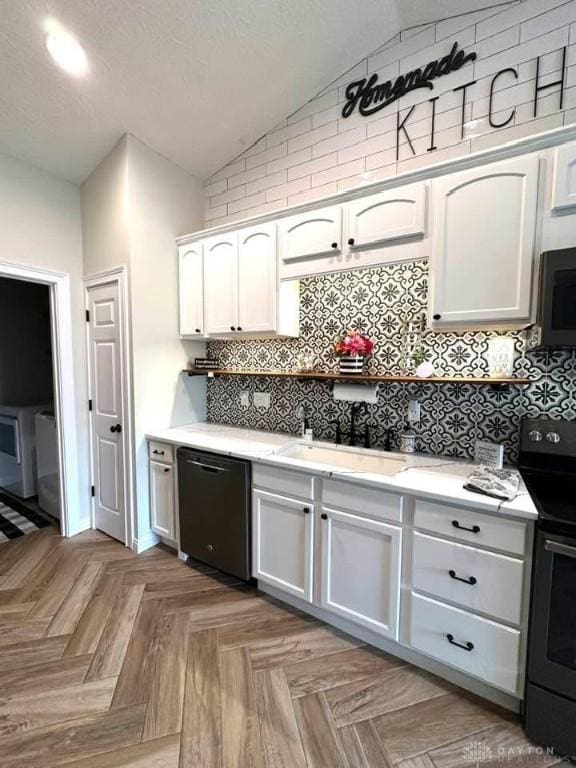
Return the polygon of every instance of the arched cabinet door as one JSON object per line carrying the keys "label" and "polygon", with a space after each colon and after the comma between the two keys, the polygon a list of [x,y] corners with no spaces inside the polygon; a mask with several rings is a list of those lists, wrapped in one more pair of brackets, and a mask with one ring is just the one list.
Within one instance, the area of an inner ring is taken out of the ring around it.
{"label": "arched cabinet door", "polygon": [[424,236],[426,229],[426,208],[427,184],[421,183],[408,185],[351,201],[346,205],[347,217],[346,245],[355,250],[374,247],[393,241]]}
{"label": "arched cabinet door", "polygon": [[552,195],[552,210],[557,211],[565,211],[572,208],[576,213],[576,142],[556,148],[554,155],[554,171]]}
{"label": "arched cabinet door", "polygon": [[203,284],[204,286],[202,243],[197,242],[179,247],[179,305],[180,335],[185,338],[204,336],[204,305]]}
{"label": "arched cabinet door", "polygon": [[323,271],[323,267],[330,271],[330,262],[337,261],[342,252],[342,207],[332,206],[281,219],[278,224],[281,277],[298,277],[302,275]]}
{"label": "arched cabinet door", "polygon": [[273,223],[242,230],[238,233],[239,242],[238,247],[238,325],[243,333],[275,332],[277,327],[277,280],[276,225]]}
{"label": "arched cabinet door", "polygon": [[537,156],[525,156],[452,174],[434,181],[435,209],[434,236],[430,269],[430,289],[429,320],[433,327],[456,326],[477,327],[502,324],[522,325],[530,320],[537,208],[537,193],[539,161]]}
{"label": "arched cabinet door", "polygon": [[211,334],[228,334],[236,332],[238,312],[238,253],[237,232],[231,232],[209,238],[204,241],[204,259],[206,323],[206,333]]}

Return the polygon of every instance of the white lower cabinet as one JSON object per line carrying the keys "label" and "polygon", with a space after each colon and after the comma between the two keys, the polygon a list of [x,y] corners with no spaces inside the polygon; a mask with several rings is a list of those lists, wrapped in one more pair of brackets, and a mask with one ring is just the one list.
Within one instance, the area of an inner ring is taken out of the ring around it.
{"label": "white lower cabinet", "polygon": [[389,638],[397,639],[399,610],[402,528],[345,512],[322,508],[321,518],[322,528],[322,556],[321,606]]}
{"label": "white lower cabinet", "polygon": [[[371,631],[374,643],[388,650],[387,640],[419,652],[423,666],[441,674],[434,662],[451,667],[516,698],[521,698],[530,566],[531,537],[528,523],[476,510],[406,496],[386,489],[363,486],[343,479],[323,478],[302,472],[255,464],[253,471],[253,577],[288,594],[322,609],[321,617],[353,632]],[[478,684],[470,680],[470,689],[478,692]]]}
{"label": "white lower cabinet", "polygon": [[413,544],[412,584],[414,588],[469,609],[517,625],[521,619],[524,564],[522,560],[414,532]]}
{"label": "white lower cabinet", "polygon": [[519,631],[412,592],[411,604],[412,612],[410,643],[412,647],[440,661],[515,695],[519,694],[520,672],[519,667],[521,635]]}
{"label": "white lower cabinet", "polygon": [[170,540],[175,540],[175,470],[173,466],[156,461],[149,461],[150,485],[150,503],[151,525],[154,532]]}
{"label": "white lower cabinet", "polygon": [[314,509],[312,504],[258,490],[253,493],[253,576],[257,579],[290,593],[308,602],[312,601],[313,577],[313,551]]}

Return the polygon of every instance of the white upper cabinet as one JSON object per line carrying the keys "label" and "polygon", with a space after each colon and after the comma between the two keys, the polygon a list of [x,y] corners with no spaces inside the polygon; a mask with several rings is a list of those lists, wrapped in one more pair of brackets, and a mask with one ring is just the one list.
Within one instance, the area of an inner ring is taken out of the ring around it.
{"label": "white upper cabinet", "polygon": [[[279,224],[280,252],[280,259],[282,264],[290,264],[294,262],[304,262],[311,259],[320,258],[329,258],[341,253],[342,249],[342,209],[339,205],[308,212],[280,220]],[[307,273],[304,263],[301,268],[303,274]]]}
{"label": "white upper cabinet", "polygon": [[504,324],[523,324],[530,319],[536,221],[539,160],[536,156],[525,156],[449,175],[434,182],[436,207],[431,266],[431,282],[429,319],[433,327],[454,326],[477,327]]}
{"label": "white upper cabinet", "polygon": [[396,240],[424,235],[426,230],[426,206],[427,184],[419,183],[353,200],[346,205],[347,245],[354,249],[372,248]]}
{"label": "white upper cabinet", "polygon": [[189,245],[179,247],[179,306],[180,336],[185,337],[200,337],[204,335],[204,299],[203,292],[204,288],[202,243],[193,243]]}
{"label": "white upper cabinet", "polygon": [[275,331],[277,320],[277,269],[276,228],[274,223],[239,231],[238,271],[238,331],[253,333]]}
{"label": "white upper cabinet", "polygon": [[206,330],[207,334],[229,334],[236,331],[238,314],[238,243],[237,232],[214,236],[204,241],[205,308]]}
{"label": "white upper cabinet", "polygon": [[572,208],[576,210],[576,143],[571,143],[566,145],[556,148],[554,155],[554,172],[552,188],[552,209],[555,211],[561,211]]}

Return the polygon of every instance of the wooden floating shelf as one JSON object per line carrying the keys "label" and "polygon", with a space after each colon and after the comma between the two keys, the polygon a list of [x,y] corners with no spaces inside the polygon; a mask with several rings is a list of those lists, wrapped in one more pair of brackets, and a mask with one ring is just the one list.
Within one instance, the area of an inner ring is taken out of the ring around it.
{"label": "wooden floating shelf", "polygon": [[343,381],[373,383],[462,384],[485,385],[496,387],[513,385],[522,386],[530,384],[530,380],[523,378],[513,378],[465,377],[432,377],[424,379],[412,376],[348,374],[343,374],[332,372],[307,372],[276,370],[263,371],[245,370],[228,370],[224,369],[216,370],[185,369],[181,371],[189,376],[209,376],[213,377],[228,376],[261,377],[272,377],[289,378],[305,380],[330,381]]}

